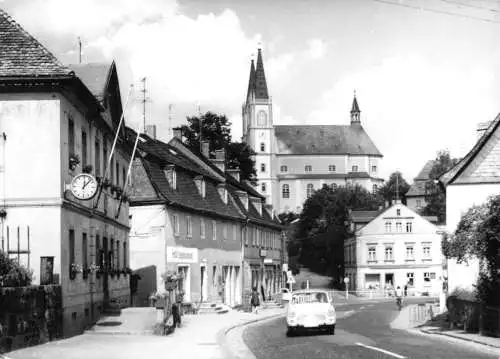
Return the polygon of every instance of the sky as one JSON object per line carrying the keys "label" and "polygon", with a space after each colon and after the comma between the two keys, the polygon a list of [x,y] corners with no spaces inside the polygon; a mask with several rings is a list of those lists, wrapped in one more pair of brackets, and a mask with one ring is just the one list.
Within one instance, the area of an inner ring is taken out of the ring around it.
{"label": "sky", "polygon": [[186,117],[208,110],[226,114],[232,122],[233,140],[239,140],[242,132],[241,107],[245,99],[251,58],[261,45],[269,91],[273,101],[275,124],[348,124],[354,90],[360,107],[362,124],[384,156],[379,173],[385,178],[398,169],[409,183],[416,176],[427,160],[434,158],[439,150],[448,149],[454,157],[464,156],[476,142],[476,124],[492,120],[500,111],[500,43],[497,35],[500,31],[500,0],[165,0],[0,0],[0,6],[66,64],[78,63],[78,37],[82,38],[83,62],[115,61],[118,67],[123,103],[129,96],[126,118],[127,124],[135,128],[141,125],[141,78],[147,77],[148,100],[146,122],[157,125],[159,139],[170,139],[170,128],[186,123]]}

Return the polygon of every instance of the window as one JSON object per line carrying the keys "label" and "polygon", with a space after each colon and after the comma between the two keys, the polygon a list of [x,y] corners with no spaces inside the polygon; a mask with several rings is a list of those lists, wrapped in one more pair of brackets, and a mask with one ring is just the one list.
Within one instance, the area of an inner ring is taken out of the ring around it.
{"label": "window", "polygon": [[402,210],[398,209],[395,211],[397,212],[397,216],[400,216],[401,215],[401,211]]}
{"label": "window", "polygon": [[95,257],[94,261],[96,265],[100,266],[102,265],[101,261],[100,242],[100,236],[98,235],[96,235],[95,246],[94,251],[95,249],[94,255],[95,253]]}
{"label": "window", "polygon": [[266,167],[264,163],[261,163],[261,172],[265,172],[266,171]]}
{"label": "window", "polygon": [[223,228],[223,240],[227,240],[228,232],[227,223],[224,223]]}
{"label": "window", "polygon": [[122,168],[122,186],[125,187],[126,179],[126,173],[125,168],[126,167]]}
{"label": "window", "polygon": [[110,241],[110,249],[108,253],[108,265],[110,269],[114,269],[115,268],[114,265],[114,239],[111,238]]}
{"label": "window", "polygon": [[400,222],[396,222],[396,232],[402,232],[402,223]]}
{"label": "window", "polygon": [[406,260],[414,260],[414,247],[412,246],[406,246]]}
{"label": "window", "polygon": [[288,169],[286,165],[283,165],[280,167],[280,171],[283,172],[287,172]]}
{"label": "window", "polygon": [[378,186],[375,184],[373,184],[372,189],[372,193],[375,194],[376,194],[378,190]]}
{"label": "window", "polygon": [[115,157],[114,155],[111,156],[110,169],[110,179],[111,183],[114,183],[115,179],[114,169]]}
{"label": "window", "polygon": [[429,285],[431,281],[431,273],[429,272],[424,272],[424,286],[425,284]]}
{"label": "window", "polygon": [[376,261],[376,247],[369,247],[368,250],[368,260],[371,261]]}
{"label": "window", "polygon": [[266,192],[266,183],[262,183],[261,186],[261,188],[262,192]]}
{"label": "window", "polygon": [[385,225],[385,229],[386,233],[392,232],[391,223],[392,222],[386,222]]}
{"label": "window", "polygon": [[107,142],[105,137],[103,140],[103,161],[104,167],[103,171],[105,174],[107,167],[108,156],[107,149]]}
{"label": "window", "polygon": [[312,170],[312,166],[310,165],[306,165],[305,168],[305,172],[311,172]]}
{"label": "window", "polygon": [[233,225],[233,240],[235,240],[236,242],[238,235],[238,227],[237,225]]}
{"label": "window", "polygon": [[173,217],[173,225],[174,235],[179,235],[179,219],[177,214],[174,214]]}
{"label": "window", "polygon": [[116,185],[120,185],[120,173],[119,168],[120,170],[120,166],[117,160],[116,163]]}
{"label": "window", "polygon": [[70,155],[74,155],[75,153],[75,146],[74,139],[75,141],[74,134],[74,123],[72,119],[70,118],[68,118],[68,151]]}
{"label": "window", "polygon": [[266,112],[261,110],[258,114],[258,119],[257,119],[259,127],[260,126],[265,126],[267,121],[267,116]]}
{"label": "window", "polygon": [[417,201],[416,199],[416,204],[417,208],[423,207],[422,206],[422,202],[419,198]]}
{"label": "window", "polygon": [[406,225],[406,232],[411,233],[412,231],[412,222],[407,222]]}
{"label": "window", "polygon": [[310,198],[312,195],[314,191],[314,187],[313,184],[307,184],[306,194],[307,198]]}
{"label": "window", "polygon": [[177,189],[177,185],[176,187],[177,182],[177,178],[175,169],[173,170],[172,171],[172,187],[175,191]]}
{"label": "window", "polygon": [[72,270],[72,265],[75,264],[75,235],[74,230],[70,229],[69,232],[69,264],[70,278],[74,278],[71,276]]}
{"label": "window", "polygon": [[201,239],[205,239],[205,221],[202,217],[200,220],[200,235]]}
{"label": "window", "polygon": [[97,139],[95,142],[95,156],[94,160],[95,166],[95,172],[96,176],[100,176],[101,170],[101,158],[100,147],[100,143]]}
{"label": "window", "polygon": [[215,242],[216,238],[216,231],[217,229],[216,222],[214,219],[212,222],[212,238]]}
{"label": "window", "polygon": [[260,150],[261,152],[265,152],[265,143],[261,143],[260,146]]}
{"label": "window", "polygon": [[87,136],[86,132],[82,131],[82,167],[86,166],[87,164],[87,153],[88,155],[87,146]]}
{"label": "window", "polygon": [[87,233],[82,233],[82,265],[83,269],[87,269],[88,267],[88,248],[87,237]]}
{"label": "window", "polygon": [[192,236],[192,220],[191,216],[187,216],[186,219],[187,235],[188,238],[191,238]]}
{"label": "window", "polygon": [[336,166],[334,165],[329,165],[329,172],[336,172]]}
{"label": "window", "polygon": [[409,286],[414,286],[414,273],[412,272],[408,272],[407,275],[407,282]]}
{"label": "window", "polygon": [[424,245],[423,248],[423,258],[426,259],[430,259],[431,257],[431,249],[430,245]]}
{"label": "window", "polygon": [[127,268],[128,267],[127,256],[127,244],[124,240],[123,245],[123,268]]}
{"label": "window", "polygon": [[358,172],[358,166],[356,165],[354,166],[352,166],[352,172]]}
{"label": "window", "polygon": [[377,171],[377,166],[372,166],[371,168],[373,174],[374,172],[374,175]]}
{"label": "window", "polygon": [[385,248],[385,260],[389,261],[394,259],[393,256],[393,248],[390,246],[386,247]]}
{"label": "window", "polygon": [[287,184],[283,184],[282,187],[282,198],[289,198],[290,196],[290,192],[289,185]]}
{"label": "window", "polygon": [[122,268],[120,266],[120,243],[117,239],[116,244],[117,251],[116,258],[116,268],[118,269]]}

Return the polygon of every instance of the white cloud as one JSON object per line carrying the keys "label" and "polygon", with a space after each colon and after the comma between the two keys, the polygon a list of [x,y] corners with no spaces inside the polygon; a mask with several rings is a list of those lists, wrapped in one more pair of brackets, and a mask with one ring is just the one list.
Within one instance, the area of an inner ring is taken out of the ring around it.
{"label": "white cloud", "polygon": [[326,46],[325,42],[320,39],[311,39],[308,41],[308,45],[307,56],[312,59],[319,59],[324,57],[326,53]]}
{"label": "white cloud", "polygon": [[330,123],[348,124],[350,107],[352,103],[353,90],[357,90],[358,101],[362,112],[361,116],[363,125],[381,152],[385,155],[383,165],[384,177],[398,168],[410,182],[427,160],[433,158],[438,150],[447,148],[456,156],[463,155],[475,142],[475,127],[477,123],[493,119],[496,110],[490,106],[494,101],[483,94],[492,93],[494,75],[480,64],[472,68],[463,68],[445,63],[440,64],[430,63],[427,59],[414,55],[389,57],[380,65],[361,72],[347,75],[338,82],[319,99],[315,110],[310,113],[307,123],[322,124]]}

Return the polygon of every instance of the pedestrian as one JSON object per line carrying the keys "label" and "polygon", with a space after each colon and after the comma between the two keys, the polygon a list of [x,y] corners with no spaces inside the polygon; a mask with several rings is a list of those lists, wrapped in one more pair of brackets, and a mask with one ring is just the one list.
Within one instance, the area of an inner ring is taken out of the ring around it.
{"label": "pedestrian", "polygon": [[181,325],[182,306],[183,298],[183,292],[179,291],[177,295],[176,294],[175,302],[172,306],[173,324],[174,328],[182,326]]}
{"label": "pedestrian", "polygon": [[404,296],[406,297],[407,296],[407,292],[408,286],[409,285],[405,284],[404,289]]}
{"label": "pedestrian", "polygon": [[257,290],[257,287],[254,287],[251,296],[251,303],[252,313],[258,314],[258,309],[260,305],[259,294]]}

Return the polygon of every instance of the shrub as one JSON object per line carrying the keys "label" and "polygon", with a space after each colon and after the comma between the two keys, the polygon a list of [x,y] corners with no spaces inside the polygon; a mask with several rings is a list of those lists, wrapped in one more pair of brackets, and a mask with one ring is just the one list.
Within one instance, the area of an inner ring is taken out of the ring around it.
{"label": "shrub", "polygon": [[25,267],[19,264],[15,261],[9,258],[4,252],[0,252],[0,287],[17,287],[28,286],[31,284],[33,277],[33,273]]}

